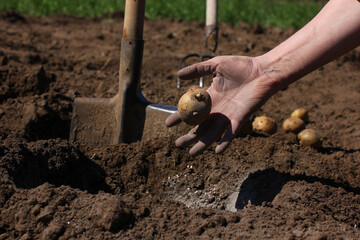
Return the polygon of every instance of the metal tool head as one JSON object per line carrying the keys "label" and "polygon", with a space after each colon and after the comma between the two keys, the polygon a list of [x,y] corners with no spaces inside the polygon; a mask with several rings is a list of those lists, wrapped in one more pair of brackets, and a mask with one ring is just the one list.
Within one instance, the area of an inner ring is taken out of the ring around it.
{"label": "metal tool head", "polygon": [[[166,118],[171,114],[177,111],[176,107],[167,105],[150,103],[140,92],[138,97],[132,104],[127,106],[125,114],[118,105],[119,99],[119,95],[109,99],[101,98],[76,98],[73,105],[73,115],[71,123],[70,136],[70,142],[79,142],[83,144],[97,146],[104,146],[126,142],[131,142],[167,136],[171,134],[177,134],[180,128],[167,128],[164,123]],[[125,122],[122,128],[121,122]]]}

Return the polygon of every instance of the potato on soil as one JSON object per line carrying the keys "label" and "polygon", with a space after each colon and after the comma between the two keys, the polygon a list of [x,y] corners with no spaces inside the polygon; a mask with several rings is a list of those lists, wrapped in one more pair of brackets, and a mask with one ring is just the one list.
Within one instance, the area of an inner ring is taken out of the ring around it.
{"label": "potato on soil", "polygon": [[305,122],[307,122],[309,117],[308,115],[308,111],[304,108],[299,108],[295,110],[291,113],[291,118],[299,118],[303,120]]}
{"label": "potato on soil", "polygon": [[190,88],[180,99],[178,103],[178,111],[182,120],[189,125],[197,125],[201,123],[209,116],[211,109],[211,97],[205,89],[199,88]]}
{"label": "potato on soil", "polygon": [[299,118],[287,118],[283,123],[283,128],[285,132],[299,133],[299,132],[305,128],[305,124],[303,120]]}
{"label": "potato on soil", "polygon": [[301,146],[309,146],[315,148],[320,148],[322,144],[322,140],[321,137],[315,130],[311,129],[305,129],[298,134],[298,139]]}
{"label": "potato on soil", "polygon": [[253,129],[255,132],[269,135],[274,134],[277,130],[277,125],[275,120],[269,117],[265,116],[260,116],[255,118],[252,124]]}

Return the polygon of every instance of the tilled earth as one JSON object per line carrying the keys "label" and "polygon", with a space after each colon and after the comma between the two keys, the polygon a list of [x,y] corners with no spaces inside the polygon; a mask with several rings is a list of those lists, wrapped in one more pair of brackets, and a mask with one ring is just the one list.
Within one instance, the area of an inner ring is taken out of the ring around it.
{"label": "tilled earth", "polygon": [[[255,115],[269,115],[278,122],[278,132],[270,136],[259,135],[251,132],[235,139],[231,146],[224,154],[216,155],[211,148],[198,157],[189,157],[188,150],[174,147],[175,136],[107,147],[89,147],[68,142],[73,101],[75,97],[113,97],[118,91],[118,74],[123,18],[122,12],[94,19],[57,15],[42,18],[25,16],[12,12],[1,12],[0,17],[0,174],[0,239],[214,239],[358,239],[360,235],[360,100],[360,49],[356,49],[276,94]],[[180,93],[176,88],[176,73],[179,60],[188,53],[204,52],[204,22],[186,23],[169,19],[145,20],[144,35],[145,44],[141,87],[145,96],[152,102],[176,105]],[[256,56],[269,50],[294,33],[294,29],[263,28],[239,23],[236,27],[220,23],[218,55],[226,54]],[[311,113],[307,128],[316,129],[323,138],[323,147],[317,150],[299,145],[294,134],[286,134],[281,127],[283,121],[297,107],[305,107]],[[183,82],[183,89],[197,81]]]}

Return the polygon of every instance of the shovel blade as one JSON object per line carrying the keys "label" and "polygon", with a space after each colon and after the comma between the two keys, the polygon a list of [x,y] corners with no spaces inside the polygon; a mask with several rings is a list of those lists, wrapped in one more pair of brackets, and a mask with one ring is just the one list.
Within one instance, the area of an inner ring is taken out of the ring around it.
{"label": "shovel blade", "polygon": [[176,127],[170,128],[165,127],[165,119],[171,114],[177,111],[176,107],[167,105],[155,104],[149,102],[140,94],[136,104],[128,104],[126,108],[122,108],[118,106],[116,97],[112,98],[76,98],[73,105],[73,113],[70,131],[70,141],[92,146],[105,146],[123,143],[128,143],[142,140],[146,140],[173,135],[183,134],[189,131],[189,127],[183,122]]}
{"label": "shovel blade", "polygon": [[155,138],[164,137],[172,135],[184,134],[191,129],[187,125],[183,123],[178,124],[176,127],[169,128],[165,126],[165,121],[167,117],[171,114],[176,112],[178,108],[171,106],[159,104],[149,104],[146,108],[146,115],[144,127],[142,136],[142,140],[147,140]]}
{"label": "shovel blade", "polygon": [[120,134],[116,124],[115,105],[111,99],[101,98],[76,98],[73,105],[73,112],[70,131],[70,141],[83,143],[88,145],[99,146],[103,146],[111,144],[116,144],[119,134]]}

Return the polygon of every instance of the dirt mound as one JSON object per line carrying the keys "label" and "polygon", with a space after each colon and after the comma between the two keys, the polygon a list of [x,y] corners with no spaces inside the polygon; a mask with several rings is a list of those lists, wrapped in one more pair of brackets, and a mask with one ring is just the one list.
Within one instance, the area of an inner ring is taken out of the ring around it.
{"label": "dirt mound", "polygon": [[[0,40],[0,158],[0,239],[135,239],[213,238],[236,239],[356,239],[360,237],[360,184],[358,180],[360,175],[360,127],[357,123],[360,119],[360,85],[358,78],[360,71],[360,48],[351,52],[311,74],[278,93],[255,114],[273,117],[280,126],[295,108],[304,107],[311,113],[307,127],[317,129],[323,138],[323,147],[317,150],[299,145],[294,134],[286,133],[280,128],[274,135],[264,136],[249,132],[236,139],[224,154],[215,155],[212,147],[196,158],[188,156],[188,149],[179,149],[174,146],[175,136],[128,144],[96,148],[72,144],[68,141],[73,101],[75,97],[113,97],[117,92],[121,32],[124,13],[92,19],[59,15],[40,18],[23,16],[15,12],[1,12],[0,17],[0,30],[3,36]],[[175,105],[183,90],[198,81],[183,81],[181,91],[176,89],[176,73],[179,60],[187,54],[204,51],[203,22],[186,23],[159,19],[145,21],[144,37],[145,42],[141,88],[145,96],[152,102]],[[237,27],[220,23],[218,54],[248,55],[253,56],[266,52],[296,31],[241,24]]]}

